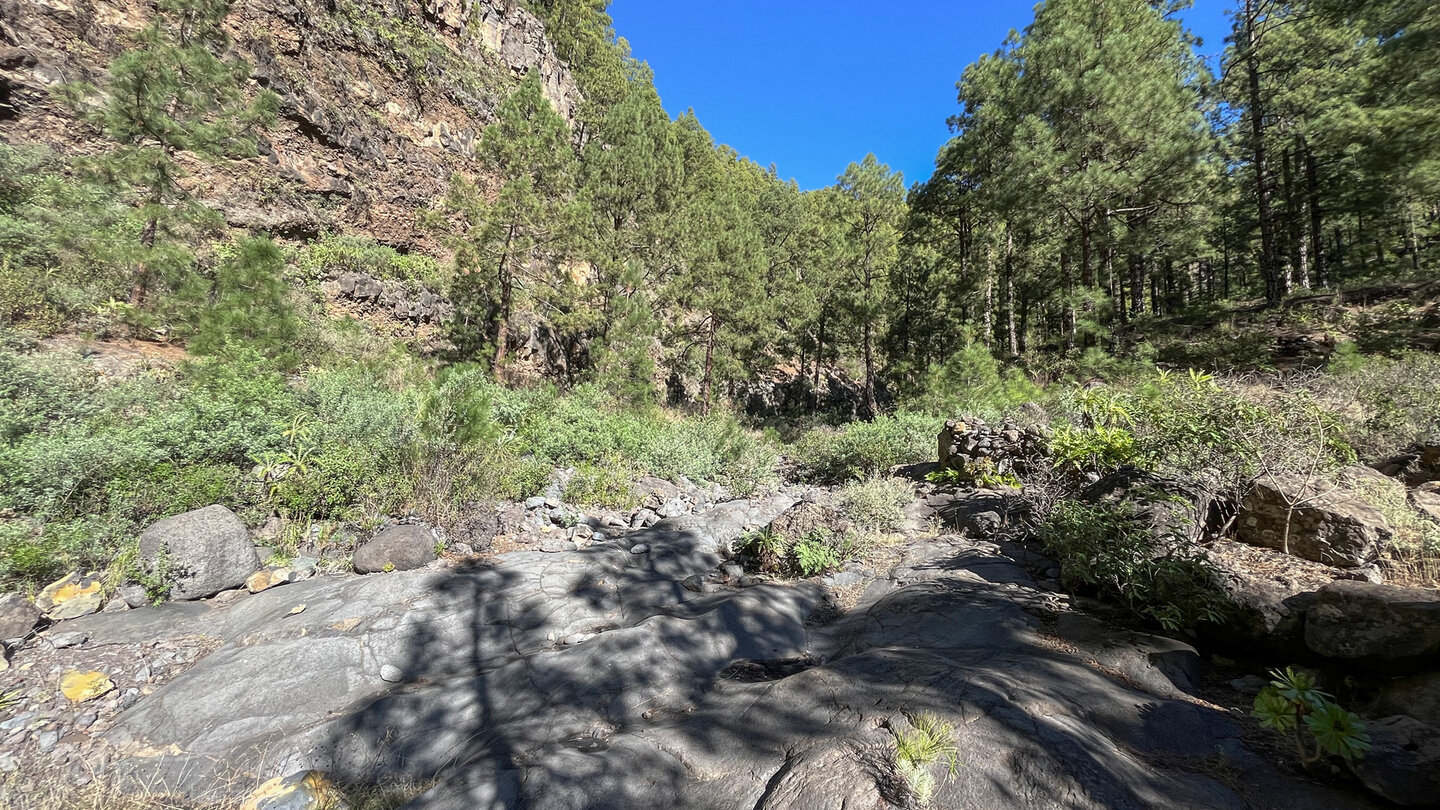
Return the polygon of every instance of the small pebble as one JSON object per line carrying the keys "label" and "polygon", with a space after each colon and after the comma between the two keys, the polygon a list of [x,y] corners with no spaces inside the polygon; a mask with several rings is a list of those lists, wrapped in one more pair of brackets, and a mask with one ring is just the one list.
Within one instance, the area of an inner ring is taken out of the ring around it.
{"label": "small pebble", "polygon": [[389,664],[381,666],[380,672],[380,676],[383,681],[390,683],[398,683],[404,679],[404,673],[399,667]]}
{"label": "small pebble", "polygon": [[643,543],[639,543],[630,548],[630,553],[636,555],[648,553],[650,550],[650,545]]}

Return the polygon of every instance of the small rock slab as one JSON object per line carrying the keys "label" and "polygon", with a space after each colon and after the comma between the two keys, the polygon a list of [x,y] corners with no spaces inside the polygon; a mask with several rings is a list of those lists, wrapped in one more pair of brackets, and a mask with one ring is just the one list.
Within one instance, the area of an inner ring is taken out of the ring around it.
{"label": "small rock slab", "polygon": [[241,810],[345,810],[349,807],[344,797],[323,772],[311,770],[272,779],[263,784],[247,797],[241,806]]}
{"label": "small rock slab", "polygon": [[1440,659],[1440,591],[1342,580],[1322,587],[1308,610],[1304,630],[1306,644],[1313,651],[1326,657],[1342,659],[1368,659],[1394,663],[1400,662],[1421,663]]}
{"label": "small rock slab", "polygon": [[436,540],[429,527],[423,524],[406,524],[393,526],[383,530],[356,551],[353,558],[354,571],[361,574],[410,570],[422,567],[437,559],[435,551]]}
{"label": "small rock slab", "polygon": [[63,695],[74,704],[82,703],[102,696],[115,689],[115,684],[107,675],[101,672],[84,672],[73,670],[63,674],[60,683],[60,688]]}
{"label": "small rock slab", "polygon": [[72,572],[65,577],[49,585],[37,596],[36,607],[49,618],[57,621],[77,618],[98,612],[103,606],[103,582],[100,574]]}

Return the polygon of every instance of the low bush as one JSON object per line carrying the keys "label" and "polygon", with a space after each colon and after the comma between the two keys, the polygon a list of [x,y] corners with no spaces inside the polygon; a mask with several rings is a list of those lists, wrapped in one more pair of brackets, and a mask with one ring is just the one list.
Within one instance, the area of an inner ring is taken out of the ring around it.
{"label": "low bush", "polygon": [[841,510],[864,532],[889,532],[898,529],[903,521],[903,509],[914,497],[914,487],[906,480],[890,477],[875,477],[845,486],[837,494]]}
{"label": "low bush", "polygon": [[296,266],[306,278],[339,275],[350,272],[360,272],[380,279],[413,282],[441,294],[449,288],[450,275],[446,268],[429,256],[401,253],[391,248],[360,237],[328,235],[304,246],[293,257]]}
{"label": "low bush", "polygon": [[624,510],[639,505],[631,484],[635,477],[622,458],[612,457],[599,463],[581,462],[565,488],[564,496],[566,501],[576,505]]}
{"label": "low bush", "polygon": [[1039,527],[1039,536],[1047,551],[1059,561],[1064,581],[1071,587],[1087,587],[1122,604],[1138,616],[1154,622],[1168,631],[1190,629],[1203,621],[1219,621],[1227,605],[1214,572],[1199,549],[1185,539],[1178,530],[1172,535],[1161,535],[1141,521],[1127,504],[1088,505],[1074,500],[1061,501]]}
{"label": "low bush", "polygon": [[935,439],[941,424],[940,419],[913,412],[901,412],[896,414],[881,416],[870,422],[859,422],[840,428],[821,427],[812,429],[801,436],[791,450],[791,456],[804,478],[815,483],[840,484],[875,476],[895,466],[930,459],[935,453]]}

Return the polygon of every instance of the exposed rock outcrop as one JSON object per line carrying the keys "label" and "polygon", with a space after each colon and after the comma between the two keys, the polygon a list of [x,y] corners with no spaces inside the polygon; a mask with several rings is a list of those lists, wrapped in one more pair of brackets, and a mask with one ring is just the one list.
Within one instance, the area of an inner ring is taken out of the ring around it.
{"label": "exposed rock outcrop", "polygon": [[[227,24],[236,54],[251,65],[251,92],[266,87],[280,95],[280,123],[261,140],[259,157],[210,165],[193,161],[187,185],[235,226],[290,237],[310,237],[326,231],[367,235],[396,247],[438,249],[435,239],[417,226],[415,211],[442,195],[453,172],[476,176],[484,170],[474,159],[474,148],[504,94],[529,70],[539,73],[545,95],[562,115],[572,120],[582,99],[569,67],[559,60],[539,20],[519,3],[502,0],[380,0],[376,2],[293,0],[289,2],[234,3]],[[101,0],[92,3],[14,2],[2,6],[6,34],[0,39],[0,140],[11,143],[41,143],[65,154],[94,152],[102,142],[50,93],[59,81],[96,81],[107,64],[146,22],[154,7],[131,0]]]}
{"label": "exposed rock outcrop", "polygon": [[1354,581],[1337,581],[1319,589],[1315,603],[1309,608],[1305,626],[1305,639],[1312,651],[1330,658],[1379,662],[1396,665],[1419,666],[1440,661],[1440,591]]}
{"label": "exposed rock outcrop", "polygon": [[[1188,645],[1109,626],[1042,588],[1017,561],[1018,546],[944,536],[907,545],[891,572],[872,579],[852,611],[818,612],[825,597],[814,584],[695,588],[683,584],[718,570],[729,541],[785,512],[797,498],[779,496],[664,520],[652,529],[568,553],[516,552],[477,567],[403,572],[381,577],[317,578],[225,603],[184,603],[83,619],[73,624],[108,655],[196,638],[215,638],[219,646],[102,721],[113,770],[149,785],[195,794],[229,784],[241,792],[274,777],[283,785],[314,769],[342,782],[394,777],[438,781],[409,810],[531,807],[684,809],[881,807],[906,801],[889,753],[908,713],[929,712],[953,725],[963,779],[938,779],[933,805],[954,808],[1371,808],[1364,798],[1286,776],[1248,749],[1227,712],[1195,698],[1197,655]],[[1226,762],[1225,781],[1192,766],[1219,751]]]}

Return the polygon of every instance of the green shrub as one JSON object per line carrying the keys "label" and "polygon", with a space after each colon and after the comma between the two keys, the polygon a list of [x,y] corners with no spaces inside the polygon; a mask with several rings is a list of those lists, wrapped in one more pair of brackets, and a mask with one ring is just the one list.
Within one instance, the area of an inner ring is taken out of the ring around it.
{"label": "green shrub", "polygon": [[1039,528],[1039,536],[1047,551],[1060,562],[1063,579],[1071,586],[1088,586],[1128,607],[1136,615],[1156,622],[1168,631],[1192,628],[1201,621],[1219,621],[1226,604],[1215,574],[1199,549],[1178,534],[1163,537],[1140,520],[1128,504],[1088,505],[1074,500],[1061,501]]}
{"label": "green shrub", "polygon": [[906,407],[914,411],[946,417],[971,413],[986,419],[998,419],[1026,403],[1038,400],[1043,394],[1042,390],[1016,367],[1005,368],[981,343],[970,341],[949,355],[943,364],[931,366],[925,376],[918,392],[905,400]]}
{"label": "green shrub", "polygon": [[885,472],[893,466],[921,461],[933,456],[940,422],[935,418],[909,411],[879,417],[873,421],[855,423],[842,428],[815,428],[804,434],[792,449],[792,456],[805,478],[815,483],[836,484],[867,478]]}
{"label": "green shrub", "polygon": [[891,477],[874,477],[848,485],[837,493],[842,511],[864,531],[890,532],[898,529],[903,521],[903,509],[914,497],[914,490],[911,484],[905,480]]}
{"label": "green shrub", "polygon": [[833,538],[816,533],[812,533],[794,544],[791,550],[795,569],[803,577],[815,576],[839,569],[843,563],[841,553],[833,545]]}
{"label": "green shrub", "polygon": [[1056,427],[1050,440],[1050,448],[1054,461],[1058,465],[1081,471],[1093,471],[1102,474],[1137,460],[1138,454],[1135,436],[1127,428],[1099,425],[1089,428],[1079,428],[1068,425],[1061,425]]}
{"label": "green shrub", "polygon": [[327,235],[316,241],[305,244],[296,257],[296,265],[306,278],[339,275],[350,272],[361,272],[381,279],[414,282],[438,293],[448,289],[450,278],[448,270],[433,258],[420,254],[403,254],[391,248],[360,237]]}
{"label": "green shrub", "polygon": [[585,461],[577,467],[574,475],[567,485],[564,494],[566,501],[578,505],[624,510],[639,505],[630,484],[635,476],[628,471],[623,459],[615,457],[597,465]]}

